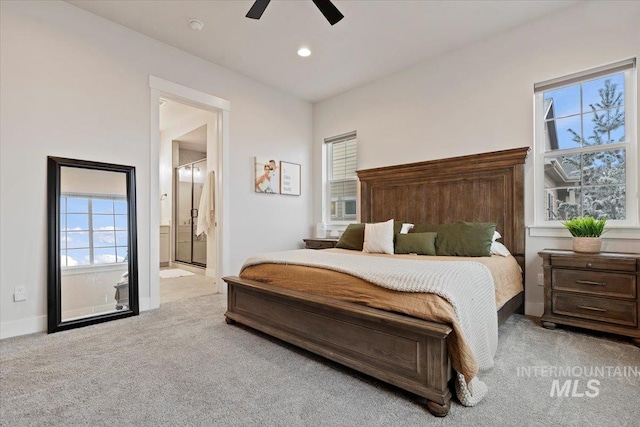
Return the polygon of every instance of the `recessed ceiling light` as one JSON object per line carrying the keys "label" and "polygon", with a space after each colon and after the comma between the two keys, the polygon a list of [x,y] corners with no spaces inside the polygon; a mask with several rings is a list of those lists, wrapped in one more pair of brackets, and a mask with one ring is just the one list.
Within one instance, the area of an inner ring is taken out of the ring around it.
{"label": "recessed ceiling light", "polygon": [[305,47],[306,48],[300,48],[297,53],[298,53],[299,56],[303,57],[307,57],[311,55],[311,50]]}
{"label": "recessed ceiling light", "polygon": [[192,29],[196,31],[201,31],[204,26],[203,22],[199,20],[195,19],[190,19],[189,24]]}

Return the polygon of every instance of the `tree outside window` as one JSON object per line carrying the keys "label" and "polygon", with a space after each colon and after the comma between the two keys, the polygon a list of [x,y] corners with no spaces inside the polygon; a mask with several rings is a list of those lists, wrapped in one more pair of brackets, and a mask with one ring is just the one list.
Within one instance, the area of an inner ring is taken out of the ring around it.
{"label": "tree outside window", "polygon": [[544,164],[545,218],[549,220],[562,220],[582,216],[623,220],[627,217],[627,157],[628,137],[625,113],[625,73],[618,73],[543,92],[545,141]]}

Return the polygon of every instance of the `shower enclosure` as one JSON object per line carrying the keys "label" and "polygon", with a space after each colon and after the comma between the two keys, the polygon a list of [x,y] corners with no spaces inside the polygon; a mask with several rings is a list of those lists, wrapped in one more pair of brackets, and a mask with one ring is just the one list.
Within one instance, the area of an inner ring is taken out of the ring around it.
{"label": "shower enclosure", "polygon": [[202,232],[201,236],[196,236],[198,209],[206,174],[207,160],[203,159],[180,166],[175,169],[175,180],[176,184],[175,197],[176,230],[175,243],[175,261],[206,267],[206,234]]}

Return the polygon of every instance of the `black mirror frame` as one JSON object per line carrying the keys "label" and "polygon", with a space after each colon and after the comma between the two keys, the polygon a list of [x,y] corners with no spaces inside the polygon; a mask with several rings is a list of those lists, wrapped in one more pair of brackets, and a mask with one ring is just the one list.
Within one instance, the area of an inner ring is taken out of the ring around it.
{"label": "black mirror frame", "polygon": [[[127,317],[139,315],[138,286],[137,237],[136,216],[135,167],[97,162],[48,156],[47,173],[48,255],[48,293],[48,333],[56,332]],[[62,322],[61,301],[60,230],[60,200],[61,194],[60,183],[61,167],[68,167],[125,173],[126,177],[128,216],[128,262],[129,284],[129,308],[121,311],[102,314],[84,318]]]}

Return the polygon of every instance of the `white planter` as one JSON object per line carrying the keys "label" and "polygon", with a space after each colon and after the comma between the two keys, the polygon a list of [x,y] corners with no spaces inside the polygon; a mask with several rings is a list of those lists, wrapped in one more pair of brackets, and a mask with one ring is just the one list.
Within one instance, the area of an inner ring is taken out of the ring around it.
{"label": "white planter", "polygon": [[601,248],[601,237],[573,237],[573,248],[574,252],[591,253],[599,253]]}

